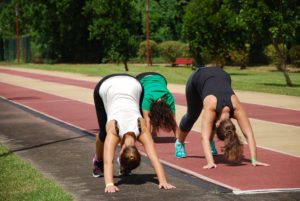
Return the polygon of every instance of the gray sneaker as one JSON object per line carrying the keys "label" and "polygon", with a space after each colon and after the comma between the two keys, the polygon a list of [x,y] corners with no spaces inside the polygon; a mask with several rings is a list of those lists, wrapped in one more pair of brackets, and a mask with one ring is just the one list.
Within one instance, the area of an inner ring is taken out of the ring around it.
{"label": "gray sneaker", "polygon": [[99,177],[103,176],[104,170],[104,168],[103,161],[98,161],[95,156],[93,159],[93,177]]}

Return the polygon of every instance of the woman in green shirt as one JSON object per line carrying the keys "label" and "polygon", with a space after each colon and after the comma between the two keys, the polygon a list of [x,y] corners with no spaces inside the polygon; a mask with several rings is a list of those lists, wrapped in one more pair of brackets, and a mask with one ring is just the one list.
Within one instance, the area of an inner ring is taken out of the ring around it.
{"label": "woman in green shirt", "polygon": [[167,82],[166,78],[162,75],[158,73],[152,72],[146,72],[138,75],[136,77],[140,82],[142,86],[144,91],[144,95],[142,101],[142,112],[143,116],[146,121],[148,131],[155,135],[160,129],[164,130],[168,132],[173,131],[174,135],[176,135],[176,131],[178,127],[175,118],[175,101],[174,97],[167,87]]}

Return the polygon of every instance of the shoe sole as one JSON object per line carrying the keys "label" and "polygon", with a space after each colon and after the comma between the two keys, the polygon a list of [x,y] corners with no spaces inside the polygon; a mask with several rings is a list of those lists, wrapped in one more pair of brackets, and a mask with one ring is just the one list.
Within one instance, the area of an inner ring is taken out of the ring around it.
{"label": "shoe sole", "polygon": [[119,174],[119,176],[126,177],[131,176],[133,174],[131,173],[127,173],[125,174]]}
{"label": "shoe sole", "polygon": [[188,156],[177,156],[175,155],[176,158],[186,158]]}
{"label": "shoe sole", "polygon": [[103,174],[100,175],[96,174],[98,175],[94,174],[93,174],[91,175],[95,178],[98,178],[103,176]]}

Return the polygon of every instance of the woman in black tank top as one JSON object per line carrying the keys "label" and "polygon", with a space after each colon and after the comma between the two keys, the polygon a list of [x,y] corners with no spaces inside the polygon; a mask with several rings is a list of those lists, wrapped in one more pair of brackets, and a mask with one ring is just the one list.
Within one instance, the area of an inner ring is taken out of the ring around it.
{"label": "woman in black tank top", "polygon": [[207,163],[203,168],[205,169],[216,168],[217,166],[214,161],[213,155],[217,155],[217,151],[214,146],[213,138],[215,133],[217,133],[218,138],[224,142],[224,146],[222,150],[226,159],[230,161],[240,162],[243,157],[243,145],[236,133],[235,127],[230,118],[236,119],[249,145],[252,165],[255,166],[260,165],[267,166],[267,164],[256,161],[256,144],[251,125],[246,113],[237,97],[231,87],[231,78],[224,70],[218,67],[202,67],[192,74],[187,82],[186,87],[187,113],[181,119],[177,136],[179,136],[175,144],[176,150],[175,155],[179,158],[187,156],[184,147],[184,142],[186,137],[203,110],[203,114],[201,130],[202,144]]}

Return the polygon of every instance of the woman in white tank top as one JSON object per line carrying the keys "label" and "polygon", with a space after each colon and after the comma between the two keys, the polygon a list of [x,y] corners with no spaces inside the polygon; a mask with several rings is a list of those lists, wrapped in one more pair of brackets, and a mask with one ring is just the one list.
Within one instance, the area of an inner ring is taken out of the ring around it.
{"label": "woman in white tank top", "polygon": [[105,183],[105,192],[111,193],[119,191],[119,188],[113,183],[113,165],[114,157],[117,145],[121,143],[120,159],[121,167],[120,173],[125,174],[129,173],[140,164],[140,155],[135,145],[137,140],[142,143],[155,170],[159,181],[159,188],[164,189],[171,189],[175,187],[167,182],[163,168],[157,156],[151,134],[147,131],[144,120],[141,115],[140,105],[142,97],[143,91],[142,87],[137,79],[127,74],[113,74],[103,78],[96,86],[94,92],[94,98],[98,122],[100,129],[99,133],[96,138],[96,153],[93,162],[94,166],[93,173],[94,178],[104,175]]}

